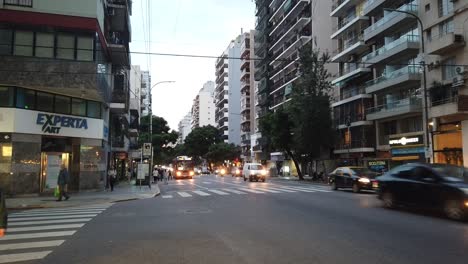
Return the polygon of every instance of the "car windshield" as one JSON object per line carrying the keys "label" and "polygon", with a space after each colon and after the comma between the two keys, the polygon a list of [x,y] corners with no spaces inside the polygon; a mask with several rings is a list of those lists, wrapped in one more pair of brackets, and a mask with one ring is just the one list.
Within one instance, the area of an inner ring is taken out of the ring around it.
{"label": "car windshield", "polygon": [[365,176],[371,178],[373,178],[377,176],[377,173],[367,168],[352,168],[351,170],[357,175],[361,176]]}
{"label": "car windshield", "polygon": [[255,165],[250,165],[250,169],[253,170],[261,170],[264,168],[260,165],[257,165],[253,164]]}
{"label": "car windshield", "polygon": [[442,164],[437,164],[432,166],[434,170],[438,172],[446,181],[453,182],[467,182],[468,184],[468,176],[467,169],[464,167],[452,165]]}

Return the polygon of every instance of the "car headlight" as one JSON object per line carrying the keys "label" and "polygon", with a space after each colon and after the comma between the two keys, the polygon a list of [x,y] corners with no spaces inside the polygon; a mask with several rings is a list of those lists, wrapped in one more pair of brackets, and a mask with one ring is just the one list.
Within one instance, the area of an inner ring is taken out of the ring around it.
{"label": "car headlight", "polygon": [[177,176],[181,176],[182,173],[179,171],[177,171],[176,174]]}
{"label": "car headlight", "polygon": [[261,173],[261,175],[266,176],[267,175],[267,171],[266,170],[262,170]]}
{"label": "car headlight", "polygon": [[227,173],[226,172],[225,169],[221,169],[220,173],[223,174]]}
{"label": "car headlight", "polygon": [[235,173],[238,175],[239,173],[240,175],[240,170],[237,169]]}
{"label": "car headlight", "polygon": [[460,188],[460,190],[464,192],[464,193],[468,195],[468,188]]}
{"label": "car headlight", "polygon": [[195,175],[194,174],[194,171],[190,171],[189,174],[191,176]]}
{"label": "car headlight", "polygon": [[370,183],[370,180],[367,178],[360,178],[358,181],[362,183]]}

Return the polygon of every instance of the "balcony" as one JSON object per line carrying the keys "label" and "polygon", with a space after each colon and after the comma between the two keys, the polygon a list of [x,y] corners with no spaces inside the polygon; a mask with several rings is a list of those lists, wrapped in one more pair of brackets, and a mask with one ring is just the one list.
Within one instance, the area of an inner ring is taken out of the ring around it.
{"label": "balcony", "polygon": [[354,5],[358,4],[361,1],[359,0],[333,0],[332,5],[332,10],[330,14],[331,17],[340,17],[346,14],[347,11]]}
{"label": "balcony", "polygon": [[242,79],[246,78],[244,79],[248,79],[250,76],[250,69],[248,68],[243,68],[245,69],[241,70],[241,73],[240,78]]}
{"label": "balcony", "polygon": [[[410,23],[416,24],[416,20],[411,15],[393,11],[388,13],[382,18],[364,30],[364,41],[368,41],[373,38],[377,36],[385,34],[387,35],[391,33],[391,30],[400,30],[402,25]],[[418,9],[417,1],[413,1],[412,3],[404,5],[398,8],[398,10],[413,13],[417,15]]]}
{"label": "balcony", "polygon": [[357,25],[361,28],[368,23],[370,17],[364,16],[360,13],[357,14],[353,16],[347,17],[340,21],[337,26],[333,30],[334,34],[333,32],[330,39],[334,39],[336,38],[354,26]]}
{"label": "balcony", "polygon": [[290,101],[291,101],[291,98],[285,99],[287,98],[275,98],[272,103],[272,106],[268,108],[271,110],[273,110],[285,104]]}
{"label": "balcony", "polygon": [[445,33],[437,37],[433,37],[428,41],[426,43],[426,50],[428,54],[435,55],[444,55],[454,50],[465,46],[466,44],[463,34],[463,32],[457,32],[451,32]]}
{"label": "balcony", "polygon": [[371,99],[373,96],[370,94],[366,94],[365,87],[363,86],[359,86],[361,87],[354,87],[350,89],[348,89],[335,98],[335,102],[331,104],[332,107],[336,107],[350,102],[355,100],[362,99]]}
{"label": "balcony", "polygon": [[110,36],[107,40],[108,42],[108,46],[112,63],[118,65],[129,66],[130,64],[130,56],[128,50],[128,42],[122,35],[122,38],[120,32],[112,32],[111,31]]}
{"label": "balcony", "polygon": [[[293,17],[297,15],[301,10],[301,8],[298,8],[306,5],[309,4],[311,0],[286,0],[288,1],[283,1],[283,3],[272,10],[272,15],[269,20],[271,22],[274,24],[275,28],[279,26],[289,17]],[[273,23],[278,20],[281,20],[277,23]]]}
{"label": "balcony", "polygon": [[344,62],[349,61],[352,55],[354,54],[358,54],[364,52],[367,48],[364,41],[363,42],[363,37],[364,36],[360,35],[353,38],[349,39],[343,41],[343,47],[334,52],[336,55],[331,58],[332,63],[333,62]]}
{"label": "balcony", "polygon": [[414,55],[419,53],[420,44],[420,40],[419,36],[413,35],[404,35],[398,39],[368,54],[362,58],[362,61],[372,64],[377,63],[385,63],[392,60],[397,57],[400,58],[410,55]]}
{"label": "balcony", "polygon": [[241,81],[241,90],[240,88],[241,93],[243,93],[247,91],[249,91],[250,87],[250,82],[248,81]]}
{"label": "balcony", "polygon": [[[270,51],[274,50],[282,44],[295,33],[295,32],[300,31],[304,28],[305,25],[309,24],[311,20],[310,15],[310,13],[305,13],[300,16],[296,18],[292,21],[284,25],[284,30],[283,30],[274,36],[280,36],[280,37],[269,49]],[[271,37],[274,32],[273,30],[270,34]]]}
{"label": "balcony", "polygon": [[381,90],[397,86],[401,87],[402,86],[414,86],[420,84],[421,79],[420,66],[407,66],[400,69],[381,76],[375,79],[366,82],[366,93],[374,93]]}
{"label": "balcony", "polygon": [[421,98],[414,97],[410,97],[382,105],[374,107],[367,109],[367,120],[375,120],[388,118],[403,115],[415,113],[422,113],[422,102]]}
{"label": "balcony", "polygon": [[295,53],[290,57],[286,59],[277,66],[275,67],[271,73],[271,79],[275,79],[281,72],[290,70],[296,68],[299,57],[297,53]]}
{"label": "balcony", "polygon": [[368,65],[357,63],[347,63],[341,73],[340,77],[337,78],[332,81],[332,85],[334,85],[347,80],[352,79],[366,73],[370,73],[371,69],[366,66]]}
{"label": "balcony", "polygon": [[283,59],[288,57],[294,52],[295,52],[301,47],[308,43],[311,39],[310,32],[304,32],[299,38],[297,35],[295,36],[284,44],[282,48],[281,48],[271,56],[275,59],[270,63],[270,65],[277,64]]}
{"label": "balcony", "polygon": [[381,10],[377,8],[384,4],[388,4],[385,2],[390,2],[386,0],[367,0],[365,4],[363,6],[363,14],[367,16],[372,14],[375,12],[373,11]]}
{"label": "balcony", "polygon": [[241,113],[246,112],[244,111],[249,111],[250,109],[250,96],[246,96],[241,99]]}
{"label": "balcony", "polygon": [[114,88],[112,92],[112,97],[111,102],[109,105],[109,107],[112,113],[118,114],[122,114],[127,112],[129,105],[129,97],[128,80],[125,75],[121,74],[116,74],[118,75],[114,75]]}
{"label": "balcony", "polygon": [[299,77],[297,74],[297,70],[294,70],[282,78],[275,82],[272,86],[272,91],[269,93],[271,94],[275,93],[283,88],[288,85],[293,83],[293,82],[299,78]]}
{"label": "balcony", "polygon": [[124,0],[107,0],[107,12],[110,23],[110,30],[114,31],[127,32],[131,35],[131,24],[130,20],[131,10],[131,2]]}
{"label": "balcony", "polygon": [[[247,125],[250,124],[250,114],[246,114],[248,115],[242,115],[241,119],[241,123],[239,124],[243,125]],[[243,131],[246,132],[250,132],[248,131]],[[249,129],[250,131],[250,126]]]}
{"label": "balcony", "polygon": [[354,140],[349,144],[344,144],[346,143],[339,144],[337,145],[335,151],[334,149],[334,154],[358,153],[370,152],[374,152],[375,148],[369,143],[359,140]]}

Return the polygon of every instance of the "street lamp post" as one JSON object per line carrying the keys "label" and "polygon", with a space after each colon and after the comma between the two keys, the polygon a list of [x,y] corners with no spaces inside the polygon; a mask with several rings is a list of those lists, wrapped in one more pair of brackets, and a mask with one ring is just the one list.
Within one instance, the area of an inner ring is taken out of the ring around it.
{"label": "street lamp post", "polygon": [[[149,174],[147,175],[152,175],[151,174],[153,167],[153,155],[152,136],[152,93],[152,89],[158,85],[165,83],[173,83],[176,81],[161,81],[154,84],[154,85],[150,87],[149,92],[150,101],[149,102],[149,114],[150,122],[149,131],[150,135],[151,151],[149,166]],[[151,180],[150,176],[149,177],[149,181]]]}
{"label": "street lamp post", "polygon": [[423,117],[424,131],[426,144],[426,149],[425,153],[429,153],[429,155],[426,155],[426,162],[430,163],[432,154],[432,150],[430,146],[429,128],[428,117],[428,99],[427,83],[426,66],[425,59],[426,55],[425,52],[424,29],[423,23],[419,16],[413,13],[406,11],[395,9],[384,8],[384,10],[402,13],[407,14],[415,18],[418,22],[420,26],[421,49],[422,53],[422,59],[420,63],[423,69],[423,90],[424,106]]}

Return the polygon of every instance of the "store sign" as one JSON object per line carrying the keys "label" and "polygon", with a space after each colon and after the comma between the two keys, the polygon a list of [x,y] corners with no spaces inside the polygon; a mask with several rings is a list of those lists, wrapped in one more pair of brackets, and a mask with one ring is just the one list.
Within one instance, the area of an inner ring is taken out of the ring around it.
{"label": "store sign", "polygon": [[367,162],[367,167],[371,170],[377,172],[387,171],[388,169],[388,162],[385,160],[371,160]]}
{"label": "store sign", "polygon": [[88,124],[86,119],[82,118],[71,117],[52,114],[38,113],[37,116],[36,124],[42,126],[41,130],[45,133],[55,134],[59,134],[62,127],[66,127],[71,128],[88,130]]}
{"label": "store sign", "polygon": [[389,145],[392,146],[403,146],[414,145],[418,145],[423,144],[423,140],[422,136],[414,136],[412,137],[404,137],[396,139],[390,139],[389,141]]}
{"label": "store sign", "polygon": [[425,152],[425,148],[423,147],[415,147],[413,148],[401,148],[393,149],[391,150],[392,156],[402,155],[415,154],[424,154]]}

